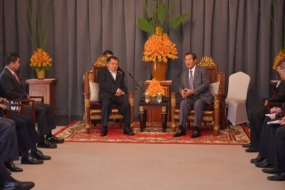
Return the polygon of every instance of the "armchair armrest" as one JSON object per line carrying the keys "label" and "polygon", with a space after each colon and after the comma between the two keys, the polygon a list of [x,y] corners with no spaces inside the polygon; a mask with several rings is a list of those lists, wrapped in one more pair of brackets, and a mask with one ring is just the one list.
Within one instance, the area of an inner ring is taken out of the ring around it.
{"label": "armchair armrest", "polygon": [[35,100],[29,99],[9,99],[8,101],[12,104],[17,104],[15,105],[19,106],[19,104],[24,104],[22,108],[21,106],[20,114],[22,112],[23,114],[25,110],[24,107],[26,105],[30,105],[31,107],[31,119],[32,119],[34,123],[36,123],[36,119],[35,106]]}
{"label": "armchair armrest", "polygon": [[44,103],[44,97],[42,96],[30,96],[31,99],[35,100],[35,102]]}

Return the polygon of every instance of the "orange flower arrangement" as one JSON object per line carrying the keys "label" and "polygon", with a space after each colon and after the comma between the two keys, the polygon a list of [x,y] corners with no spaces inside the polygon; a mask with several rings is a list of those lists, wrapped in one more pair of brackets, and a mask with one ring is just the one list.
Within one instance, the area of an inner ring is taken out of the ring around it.
{"label": "orange flower arrangement", "polygon": [[150,61],[156,62],[154,61],[167,63],[168,59],[172,59],[173,60],[178,58],[177,56],[177,52],[176,45],[171,41],[166,33],[163,33],[163,29],[159,27],[156,27],[156,31],[155,32],[146,42],[144,46],[144,53],[142,60],[146,62],[152,62]]}
{"label": "orange flower arrangement", "polygon": [[162,96],[165,96],[165,91],[163,87],[161,86],[159,81],[155,79],[153,79],[151,83],[149,85],[146,91],[146,94],[147,92],[150,96],[154,97],[157,96],[158,93],[161,93]]}
{"label": "orange flower arrangement", "polygon": [[285,49],[281,49],[276,57],[275,57],[273,65],[273,69],[276,70],[277,70],[277,65],[279,62],[281,60],[285,58]]}
{"label": "orange flower arrangement", "polygon": [[52,58],[43,50],[40,48],[38,48],[34,53],[31,58],[30,61],[30,65],[33,69],[42,70],[49,70],[52,65],[51,62],[52,62]]}

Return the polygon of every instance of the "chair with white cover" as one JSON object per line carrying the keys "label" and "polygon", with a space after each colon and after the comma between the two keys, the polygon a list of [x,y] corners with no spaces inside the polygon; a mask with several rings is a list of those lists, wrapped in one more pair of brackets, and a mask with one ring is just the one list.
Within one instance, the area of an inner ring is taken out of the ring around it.
{"label": "chair with white cover", "polygon": [[228,92],[227,97],[225,101],[228,108],[227,120],[229,120],[233,126],[235,126],[239,124],[247,122],[248,120],[246,105],[247,96],[250,79],[249,75],[246,74],[242,72],[238,72],[233,74],[229,76]]}

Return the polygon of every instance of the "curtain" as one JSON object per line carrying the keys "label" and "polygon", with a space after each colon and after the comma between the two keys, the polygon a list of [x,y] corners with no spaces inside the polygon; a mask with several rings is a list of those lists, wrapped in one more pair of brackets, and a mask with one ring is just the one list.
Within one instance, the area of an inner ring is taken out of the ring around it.
{"label": "curtain", "polygon": [[[82,116],[84,112],[83,81],[82,77],[85,71],[90,70],[93,62],[104,50],[109,49],[120,59],[120,66],[126,73],[126,81],[129,91],[135,92],[135,106],[143,93],[140,88],[146,89],[143,82],[150,79],[149,63],[142,62],[143,48],[144,44],[148,37],[148,34],[140,30],[135,19],[144,16],[143,7],[140,0],[45,0],[49,3],[54,2],[54,11],[50,11],[46,18],[48,23],[46,29],[49,33],[47,43],[47,51],[53,60],[51,70],[46,73],[46,78],[56,78],[56,115],[65,115],[70,116],[77,115]],[[269,80],[279,78],[272,69],[272,63],[280,48],[277,44],[279,39],[276,31],[284,37],[284,28],[283,21],[285,6],[283,0],[275,0],[278,6],[271,6],[271,0],[175,0],[174,17],[190,11],[190,16],[177,29],[169,31],[170,39],[177,45],[178,53],[178,59],[170,62],[167,75],[167,80],[174,80],[170,91],[178,91],[179,78],[175,77],[185,68],[183,61],[185,52],[195,52],[199,60],[204,55],[211,55],[218,66],[218,70],[226,73],[226,77],[235,72],[242,71],[250,75],[251,79],[248,96],[248,109],[250,110],[261,103],[261,98],[269,96]],[[0,0],[0,59],[2,64],[0,68],[4,68],[4,58],[6,53],[15,52],[20,55],[21,64],[19,74],[20,79],[24,84],[26,79],[35,78],[35,73],[29,66],[29,60],[35,49],[31,42],[27,28],[29,20],[26,0]],[[32,7],[32,22],[36,24],[36,13],[35,8],[39,0],[29,0]],[[274,10],[278,19],[273,23],[271,19]],[[129,77],[128,73],[132,74],[140,87]],[[137,105],[135,116],[139,115]]]}

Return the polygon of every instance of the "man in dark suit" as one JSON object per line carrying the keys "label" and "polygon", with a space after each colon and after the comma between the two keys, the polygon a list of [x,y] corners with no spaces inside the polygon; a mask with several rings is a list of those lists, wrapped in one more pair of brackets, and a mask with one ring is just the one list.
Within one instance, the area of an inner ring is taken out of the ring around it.
{"label": "man in dark suit", "polygon": [[[10,53],[6,55],[5,62],[6,66],[2,72],[0,76],[0,88],[1,94],[4,98],[11,99],[30,99],[30,96],[26,92],[20,82],[16,72],[19,68],[20,64],[20,58],[18,54],[14,53]],[[36,116],[38,127],[38,133],[40,137],[40,142],[38,143],[38,147],[43,148],[57,148],[57,145],[53,143],[63,143],[63,139],[59,139],[51,134],[51,130],[56,128],[54,118],[50,105],[40,103],[36,103]],[[26,105],[27,107],[30,105]]]}
{"label": "man in dark suit", "polygon": [[258,152],[260,148],[260,142],[259,144],[260,139],[261,131],[263,123],[265,118],[266,110],[266,106],[268,102],[284,102],[285,100],[285,80],[284,82],[285,76],[285,59],[283,59],[278,63],[277,72],[279,73],[281,80],[282,81],[278,83],[275,91],[270,98],[265,101],[264,105],[260,105],[260,106],[251,111],[250,116],[250,123],[249,121],[251,131],[250,132],[250,143],[248,144],[243,145],[243,147],[248,148],[244,151],[249,152]]}
{"label": "man in dark suit", "polygon": [[116,105],[120,113],[124,118],[124,129],[123,133],[131,136],[135,134],[130,130],[130,105],[128,99],[127,92],[127,88],[124,82],[124,77],[119,73],[117,71],[119,63],[119,59],[114,56],[110,56],[107,60],[107,68],[102,69],[98,71],[98,81],[100,90],[99,91],[99,101],[102,105],[101,116],[102,130],[99,136],[106,136],[108,133],[108,119],[111,112],[111,105],[114,104]]}
{"label": "man in dark suit", "polygon": [[209,87],[210,81],[208,72],[206,68],[202,67],[196,65],[196,55],[193,53],[187,53],[184,57],[184,61],[187,69],[181,74],[181,82],[179,86],[179,90],[181,95],[185,99],[181,101],[180,105],[180,109],[179,124],[180,122],[179,130],[175,132],[173,136],[176,137],[186,135],[186,131],[185,126],[187,117],[189,112],[191,108],[194,108],[195,114],[194,127],[194,131],[191,136],[191,138],[196,138],[201,136],[200,127],[202,120],[203,114],[203,110],[206,105],[213,103],[213,97],[209,91]]}

